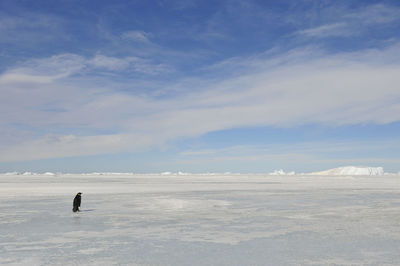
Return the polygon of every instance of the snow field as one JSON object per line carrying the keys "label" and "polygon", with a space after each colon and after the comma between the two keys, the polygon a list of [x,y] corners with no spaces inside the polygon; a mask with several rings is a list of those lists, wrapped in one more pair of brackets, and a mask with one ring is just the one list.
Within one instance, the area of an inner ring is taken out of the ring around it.
{"label": "snow field", "polygon": [[[7,265],[333,265],[398,265],[400,258],[400,185],[399,176],[326,176],[211,175],[45,175],[0,175],[0,265]],[[78,191],[82,192],[82,212],[76,214],[71,211],[73,198]]]}

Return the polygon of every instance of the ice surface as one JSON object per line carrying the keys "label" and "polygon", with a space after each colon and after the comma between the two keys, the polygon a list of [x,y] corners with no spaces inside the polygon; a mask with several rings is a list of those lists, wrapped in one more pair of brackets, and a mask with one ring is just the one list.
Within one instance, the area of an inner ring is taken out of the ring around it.
{"label": "ice surface", "polygon": [[[400,258],[400,177],[395,175],[387,176],[323,176],[293,175],[289,176],[253,175],[195,175],[173,174],[163,175],[103,174],[69,175],[55,174],[18,175],[9,173],[0,176],[0,265],[329,265],[399,265]],[[72,199],[78,191],[82,192],[82,213],[72,213]]]}

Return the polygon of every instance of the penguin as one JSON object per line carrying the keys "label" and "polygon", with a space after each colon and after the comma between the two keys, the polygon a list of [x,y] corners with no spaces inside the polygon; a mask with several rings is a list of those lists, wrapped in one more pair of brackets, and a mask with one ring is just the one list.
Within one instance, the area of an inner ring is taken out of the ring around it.
{"label": "penguin", "polygon": [[73,201],[73,207],[72,211],[75,212],[80,211],[80,208],[79,210],[81,203],[81,194],[83,193],[79,192],[75,197]]}

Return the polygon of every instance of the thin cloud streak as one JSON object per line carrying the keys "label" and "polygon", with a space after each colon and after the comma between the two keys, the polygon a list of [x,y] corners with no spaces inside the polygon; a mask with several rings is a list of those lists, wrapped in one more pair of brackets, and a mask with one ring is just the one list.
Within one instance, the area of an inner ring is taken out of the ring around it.
{"label": "thin cloud streak", "polygon": [[333,21],[314,27],[300,30],[296,33],[299,35],[304,35],[308,37],[324,38],[331,37],[352,37],[361,35],[375,27],[385,25],[389,25],[395,22],[399,22],[400,18],[399,16],[400,8],[393,6],[388,6],[380,4],[376,4],[357,9],[357,10],[347,10],[343,13],[338,12],[343,12],[343,10],[338,10],[334,13],[336,17],[330,18]]}
{"label": "thin cloud streak", "polygon": [[136,42],[141,42],[148,43],[151,41],[149,40],[150,34],[142,31],[134,30],[136,31],[128,31],[121,34],[121,38],[124,39]]}
{"label": "thin cloud streak", "polygon": [[131,149],[140,150],[149,145],[154,143],[149,137],[143,136],[123,134],[116,135],[106,135],[88,136],[80,137],[72,135],[48,135],[42,138],[26,142],[8,149],[6,153],[0,153],[0,161],[5,162],[11,162],[23,160],[36,160],[52,158],[59,158],[81,156],[94,155],[108,153],[114,153],[131,150]]}
{"label": "thin cloud streak", "polygon": [[303,35],[305,35],[311,37],[318,37],[322,38],[325,37],[340,36],[345,37],[357,35],[360,33],[349,29],[349,24],[341,22],[343,23],[337,23],[324,25],[317,27],[299,31],[298,34]]}

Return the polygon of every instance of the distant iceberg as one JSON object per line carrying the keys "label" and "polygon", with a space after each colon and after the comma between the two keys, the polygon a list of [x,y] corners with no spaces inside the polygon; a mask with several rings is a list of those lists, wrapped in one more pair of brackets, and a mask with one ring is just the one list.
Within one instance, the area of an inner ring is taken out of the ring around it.
{"label": "distant iceberg", "polygon": [[43,175],[51,176],[55,176],[57,174],[50,172],[45,172],[47,173],[43,173]]}
{"label": "distant iceberg", "polygon": [[280,169],[281,170],[276,170],[273,172],[269,173],[269,175],[295,175],[296,173],[294,171],[286,173],[284,170]]}
{"label": "distant iceberg", "polygon": [[350,166],[346,166],[344,167],[340,167],[328,170],[317,172],[310,173],[310,175],[360,175],[375,176],[384,175],[384,171],[382,167],[362,167]]}

